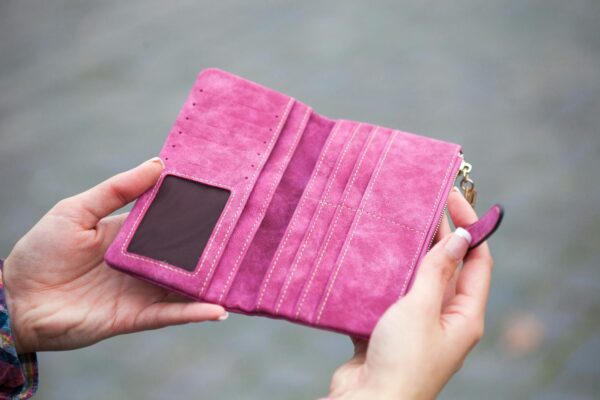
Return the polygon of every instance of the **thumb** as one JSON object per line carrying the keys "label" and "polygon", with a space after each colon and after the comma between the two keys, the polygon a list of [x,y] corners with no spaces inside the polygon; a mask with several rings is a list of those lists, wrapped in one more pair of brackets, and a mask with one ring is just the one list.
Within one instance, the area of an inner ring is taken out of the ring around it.
{"label": "thumb", "polygon": [[410,296],[422,304],[430,306],[436,310],[440,310],[446,288],[457,267],[467,252],[471,240],[471,236],[468,231],[462,228],[457,228],[454,232],[448,235],[435,245],[424,258],[420,266],[412,289],[407,296]]}
{"label": "thumb", "polygon": [[57,206],[57,212],[70,214],[87,229],[94,227],[101,219],[124,206],[138,197],[155,184],[164,168],[164,164],[159,157],[155,157],[130,170],[118,174],[106,180],[86,191],[62,201]]}

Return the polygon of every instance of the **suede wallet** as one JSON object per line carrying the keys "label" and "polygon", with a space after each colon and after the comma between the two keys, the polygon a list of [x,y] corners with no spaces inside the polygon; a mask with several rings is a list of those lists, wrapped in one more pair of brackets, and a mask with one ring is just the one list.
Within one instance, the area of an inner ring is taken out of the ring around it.
{"label": "suede wallet", "polygon": [[[460,145],[370,124],[323,117],[293,98],[221,70],[207,69],[200,73],[159,154],[166,166],[156,185],[138,199],[104,259],[112,267],[200,301],[220,304],[234,312],[284,319],[301,324],[367,338],[382,313],[409,289],[417,266],[430,247],[440,223],[450,191],[464,162]],[[502,216],[502,207],[495,205],[476,223],[466,228],[473,238],[472,247],[482,242],[497,228]]]}

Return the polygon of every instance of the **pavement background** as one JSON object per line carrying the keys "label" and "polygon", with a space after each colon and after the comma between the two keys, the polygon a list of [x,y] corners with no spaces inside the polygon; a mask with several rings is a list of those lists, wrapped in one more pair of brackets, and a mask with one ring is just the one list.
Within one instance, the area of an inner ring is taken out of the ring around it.
{"label": "pavement background", "polygon": [[[464,144],[480,193],[480,210],[494,202],[504,203],[507,213],[503,226],[491,242],[496,262],[485,337],[443,393],[441,399],[600,399],[600,182],[600,3],[594,0],[405,1],[357,2],[310,1],[298,2],[254,1],[66,1],[4,0],[0,4],[0,255],[6,256],[15,242],[58,200],[156,155],[197,73],[204,67],[217,66],[295,96],[325,115],[369,121]],[[41,373],[39,399],[163,399],[167,398],[248,399],[304,399],[326,394],[331,371],[351,354],[350,341],[345,337],[260,318],[234,316],[225,323],[178,327],[115,338],[79,351],[39,354]]]}

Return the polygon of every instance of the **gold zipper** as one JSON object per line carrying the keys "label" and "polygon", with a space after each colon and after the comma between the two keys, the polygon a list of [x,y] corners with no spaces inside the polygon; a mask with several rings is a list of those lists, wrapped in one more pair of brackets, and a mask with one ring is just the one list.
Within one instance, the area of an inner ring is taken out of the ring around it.
{"label": "gold zipper", "polygon": [[475,184],[469,175],[472,170],[472,165],[465,161],[462,151],[459,154],[462,160],[459,169],[458,176],[462,176],[460,183],[460,187],[462,190],[465,198],[474,209],[476,203],[477,197],[477,192],[475,188]]}
{"label": "gold zipper", "polygon": [[[462,151],[460,151],[459,155],[461,159],[461,164],[458,171],[457,178],[462,177],[460,182],[460,186],[464,194],[464,197],[474,209],[477,196],[477,193],[475,189],[475,185],[473,181],[469,175],[472,170],[472,165],[465,161],[464,155]],[[434,240],[438,232],[447,209],[447,203],[446,203],[439,219],[437,223],[436,227],[430,240],[428,248],[431,248]]]}

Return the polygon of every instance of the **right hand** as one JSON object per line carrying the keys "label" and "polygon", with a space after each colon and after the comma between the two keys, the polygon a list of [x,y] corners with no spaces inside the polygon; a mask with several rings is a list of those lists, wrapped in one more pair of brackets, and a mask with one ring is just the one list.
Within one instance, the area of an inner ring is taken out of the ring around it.
{"label": "right hand", "polygon": [[[355,353],[353,358],[337,370],[332,380],[330,399],[434,399],[453,375],[461,366],[465,358],[484,333],[484,318],[490,283],[493,262],[486,242],[470,251],[461,270],[456,270],[468,248],[468,240],[456,233],[448,233],[441,238],[422,261],[413,286],[409,293],[390,307],[384,314],[376,326],[369,341],[354,339]],[[453,190],[449,197],[448,206],[449,213],[456,227],[466,226],[478,220],[476,214],[460,192]],[[442,233],[449,232],[448,224],[444,223]]]}

